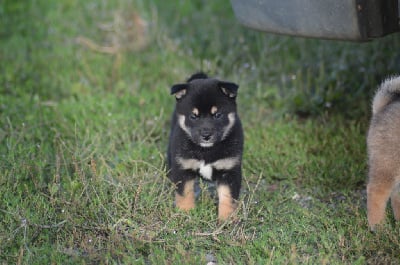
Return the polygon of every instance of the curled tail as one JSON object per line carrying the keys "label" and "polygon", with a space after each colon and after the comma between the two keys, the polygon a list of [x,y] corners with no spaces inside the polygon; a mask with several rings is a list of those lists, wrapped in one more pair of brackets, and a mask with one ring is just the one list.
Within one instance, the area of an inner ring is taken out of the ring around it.
{"label": "curled tail", "polygon": [[392,102],[396,100],[400,99],[400,76],[394,76],[387,79],[379,86],[377,91],[373,99],[372,106],[372,113],[375,114],[379,112]]}

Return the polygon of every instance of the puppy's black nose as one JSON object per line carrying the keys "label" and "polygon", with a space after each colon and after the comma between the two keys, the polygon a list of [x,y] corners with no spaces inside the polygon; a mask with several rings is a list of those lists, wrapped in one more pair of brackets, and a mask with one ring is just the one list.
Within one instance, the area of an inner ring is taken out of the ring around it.
{"label": "puppy's black nose", "polygon": [[209,135],[204,135],[202,136],[203,140],[207,141],[210,140],[211,136],[211,134]]}
{"label": "puppy's black nose", "polygon": [[201,137],[204,141],[209,141],[211,139],[212,133],[211,129],[205,128],[203,129],[202,129],[200,133]]}

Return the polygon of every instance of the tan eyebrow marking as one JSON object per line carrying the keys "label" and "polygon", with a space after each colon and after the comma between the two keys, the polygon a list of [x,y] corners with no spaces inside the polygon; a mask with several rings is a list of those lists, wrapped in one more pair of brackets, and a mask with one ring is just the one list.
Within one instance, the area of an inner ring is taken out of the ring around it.
{"label": "tan eyebrow marking", "polygon": [[197,108],[193,108],[192,113],[197,116],[199,115],[199,110]]}
{"label": "tan eyebrow marking", "polygon": [[218,108],[216,106],[212,106],[211,110],[211,114],[214,115],[216,112],[217,114]]}

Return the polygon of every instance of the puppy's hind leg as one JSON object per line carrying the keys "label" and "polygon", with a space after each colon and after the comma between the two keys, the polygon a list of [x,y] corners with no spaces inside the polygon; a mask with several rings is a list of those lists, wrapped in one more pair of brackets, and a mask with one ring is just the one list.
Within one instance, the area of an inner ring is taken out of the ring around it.
{"label": "puppy's hind leg", "polygon": [[382,223],[385,217],[385,210],[387,202],[392,192],[394,182],[390,181],[373,181],[377,178],[384,180],[391,179],[389,178],[385,178],[389,175],[384,176],[382,175],[375,175],[370,181],[367,186],[367,201],[368,221],[370,229],[373,231],[375,230],[375,226]]}
{"label": "puppy's hind leg", "polygon": [[398,182],[397,184],[393,190],[391,196],[391,204],[395,219],[398,221],[400,220],[400,185]]}

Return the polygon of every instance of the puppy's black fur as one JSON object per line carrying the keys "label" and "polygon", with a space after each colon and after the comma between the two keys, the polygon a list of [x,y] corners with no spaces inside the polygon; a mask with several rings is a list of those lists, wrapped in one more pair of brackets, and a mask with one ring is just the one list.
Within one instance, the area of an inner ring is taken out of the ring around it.
{"label": "puppy's black fur", "polygon": [[176,104],[172,119],[171,130],[168,148],[168,176],[176,186],[176,206],[184,210],[189,210],[195,206],[193,187],[194,179],[199,176],[208,180],[216,181],[219,200],[219,219],[223,220],[229,217],[236,207],[236,202],[239,197],[242,176],[241,171],[241,166],[243,146],[243,134],[241,122],[237,113],[236,98],[238,87],[235,83],[209,78],[203,73],[196,73],[189,78],[186,83],[172,85],[171,92],[176,98]]}

